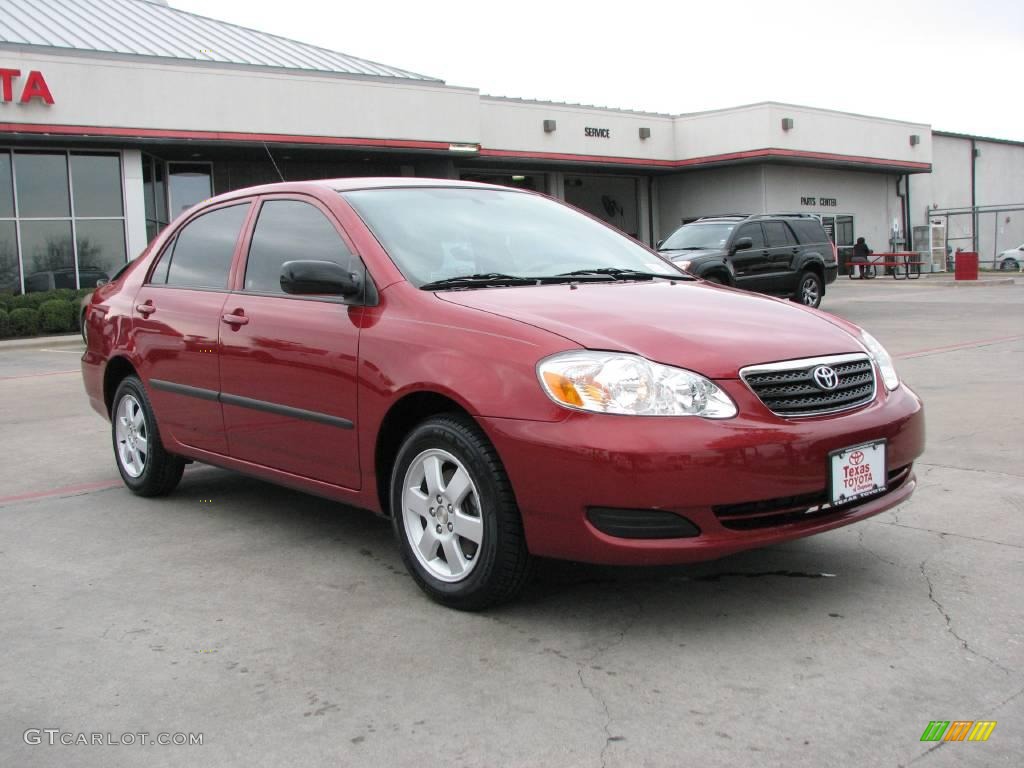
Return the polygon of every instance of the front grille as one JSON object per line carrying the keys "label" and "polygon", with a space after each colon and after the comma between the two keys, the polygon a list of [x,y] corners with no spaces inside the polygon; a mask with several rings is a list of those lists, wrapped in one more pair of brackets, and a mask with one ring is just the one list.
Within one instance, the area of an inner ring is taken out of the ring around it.
{"label": "front grille", "polygon": [[712,511],[724,527],[734,530],[752,530],[802,522],[841,513],[895,491],[905,483],[910,474],[912,465],[907,465],[887,472],[887,486],[885,490],[875,495],[860,498],[848,503],[833,505],[829,503],[827,490],[809,494],[727,505],[713,506]]}
{"label": "front grille", "polygon": [[[799,417],[829,414],[866,405],[874,398],[876,387],[874,365],[866,354],[848,354],[798,360],[746,367],[740,371],[741,377],[767,408],[777,415],[788,417]],[[829,366],[838,376],[838,385],[832,390],[823,389],[815,380],[813,373],[820,366]]]}

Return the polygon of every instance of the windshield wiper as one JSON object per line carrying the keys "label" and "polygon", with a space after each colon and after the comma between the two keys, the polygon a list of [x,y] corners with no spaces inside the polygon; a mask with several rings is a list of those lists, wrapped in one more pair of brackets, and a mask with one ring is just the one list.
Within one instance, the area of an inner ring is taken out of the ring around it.
{"label": "windshield wiper", "polygon": [[564,273],[560,273],[559,277],[596,276],[609,276],[618,280],[647,279],[661,278],[673,280],[678,279],[695,279],[690,276],[680,273],[669,274],[657,272],[611,267],[583,269]]}
{"label": "windshield wiper", "polygon": [[678,250],[703,250],[710,249],[710,246],[695,246],[673,247],[667,247],[663,246],[662,248],[658,249],[659,251]]}
{"label": "windshield wiper", "polygon": [[[568,275],[542,276],[517,276],[500,273],[477,273],[468,275],[456,276],[429,282],[419,286],[420,290],[428,291],[450,289],[495,286],[517,286],[551,284],[579,281],[580,277]],[[595,281],[602,281],[610,279],[608,275],[587,273],[580,276]]]}

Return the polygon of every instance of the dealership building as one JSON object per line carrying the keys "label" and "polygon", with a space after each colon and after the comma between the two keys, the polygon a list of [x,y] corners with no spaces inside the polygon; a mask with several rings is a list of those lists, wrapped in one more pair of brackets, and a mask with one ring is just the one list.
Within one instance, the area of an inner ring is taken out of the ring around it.
{"label": "dealership building", "polygon": [[987,258],[1024,240],[1024,143],[936,132],[929,125],[776,103],[763,103],[694,114],[670,115],[486,96],[478,90],[189,13],[147,0],[84,0],[60,5],[42,0],[7,0],[0,32],[0,291],[88,285],[140,252],[164,225],[199,201],[232,189],[284,179],[382,175],[468,179],[543,191],[585,210],[651,245],[688,220],[723,212],[796,212],[818,214],[840,247],[863,235],[876,251],[909,247],[935,254],[940,269],[946,241]]}

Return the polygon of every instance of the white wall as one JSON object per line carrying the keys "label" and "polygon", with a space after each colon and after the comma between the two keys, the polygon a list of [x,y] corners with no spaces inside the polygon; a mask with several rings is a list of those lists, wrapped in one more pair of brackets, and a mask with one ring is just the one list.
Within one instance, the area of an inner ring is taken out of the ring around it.
{"label": "white wall", "polygon": [[4,119],[10,122],[346,137],[402,139],[448,142],[475,142],[479,141],[478,92],[440,85],[300,72],[282,72],[188,64],[172,64],[82,55],[39,55],[2,48],[3,67],[42,71],[55,101],[54,105],[9,103],[2,106]]}
{"label": "white wall", "polygon": [[701,216],[732,212],[759,213],[765,212],[764,165],[746,165],[698,171],[686,171],[656,178],[655,183],[658,209],[657,226],[658,231],[657,239],[663,239],[681,225],[683,221]]}
{"label": "white wall", "polygon": [[[499,99],[482,97],[480,101],[480,134],[482,144],[488,149],[652,159],[669,160],[674,157],[673,118],[666,116],[549,103]],[[609,130],[610,137],[587,136],[584,130],[589,127]],[[547,134],[543,129],[543,120],[556,120],[556,130]],[[650,139],[639,139],[639,130],[643,126],[651,129]]]}
{"label": "white wall", "polygon": [[[762,164],[755,166],[738,166],[699,171],[681,172],[656,179],[659,239],[666,237],[686,219],[707,215],[732,212],[755,213],[788,212],[818,213],[828,215],[850,214],[854,216],[855,236],[863,236],[874,250],[881,252],[889,249],[889,228],[894,217],[899,217],[900,206],[896,194],[896,176],[891,174],[859,172],[794,166]],[[805,205],[800,202],[802,197],[835,198],[837,206]]]}
{"label": "white wall", "polygon": [[[769,148],[926,164],[931,162],[931,129],[926,125],[775,103],[765,103],[717,111],[684,115],[676,118],[675,129],[677,157],[681,159],[699,158]],[[793,129],[786,131],[782,129],[781,122],[786,116],[794,120]],[[920,144],[911,146],[910,135],[920,136]]]}
{"label": "white wall", "polygon": [[[935,135],[933,139],[933,173],[912,176],[910,187],[913,223],[918,226],[927,223],[931,208],[965,208],[971,206],[971,181],[972,145],[969,137]],[[1024,205],[1024,145],[988,141],[976,139],[974,145],[980,153],[975,161],[975,204],[981,206],[1006,205]],[[980,214],[978,221],[978,250],[982,263],[989,261],[999,252],[1021,244],[1024,240],[1024,210],[998,214]],[[972,218],[968,215],[950,217],[947,236],[952,247],[968,250],[972,247]]]}
{"label": "white wall", "polygon": [[[871,248],[877,252],[889,251],[890,226],[894,218],[899,219],[902,227],[899,201],[896,195],[896,176],[891,174],[859,172],[775,165],[765,167],[768,212],[794,212],[833,215],[849,214],[854,216],[854,237],[864,237]],[[835,199],[836,206],[804,205],[800,200],[813,197],[818,201],[823,197]]]}

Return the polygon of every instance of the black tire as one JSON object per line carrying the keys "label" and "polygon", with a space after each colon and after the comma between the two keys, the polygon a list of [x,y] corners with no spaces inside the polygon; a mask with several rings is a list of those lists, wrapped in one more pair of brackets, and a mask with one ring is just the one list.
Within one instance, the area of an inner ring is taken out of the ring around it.
{"label": "black tire", "polygon": [[810,307],[815,308],[819,307],[824,293],[824,287],[822,279],[817,273],[809,270],[801,273],[797,285],[797,289],[792,297],[792,300]]}
{"label": "black tire", "polygon": [[[494,447],[475,423],[464,415],[448,414],[427,419],[411,431],[400,448],[391,477],[389,493],[394,530],[405,566],[418,586],[435,601],[454,609],[474,611],[513,599],[527,582],[530,570],[530,556],[527,550],[521,518],[510,483]],[[425,530],[407,532],[408,523],[403,501],[405,482],[413,462],[432,449],[445,452],[455,458],[467,472],[474,486],[474,509],[482,524],[482,539],[472,556],[475,563],[463,579],[452,582],[436,577],[413,551],[412,535],[422,536]]]}
{"label": "black tire", "polygon": [[1002,261],[1000,265],[1000,269],[1004,271],[1012,271],[1019,270],[1019,263],[1015,259],[1011,258],[1007,258]]}
{"label": "black tire", "polygon": [[[111,432],[115,462],[126,486],[135,494],[146,497],[165,495],[173,491],[182,478],[185,462],[182,458],[167,452],[163,447],[155,415],[142,383],[136,376],[131,375],[124,378],[116,390],[111,409]],[[129,396],[140,406],[145,432],[146,455],[141,473],[136,476],[124,464],[118,432],[118,422],[122,404]]]}
{"label": "black tire", "polygon": [[708,275],[703,278],[707,282],[719,285],[727,285],[726,281],[721,274],[713,273]]}

